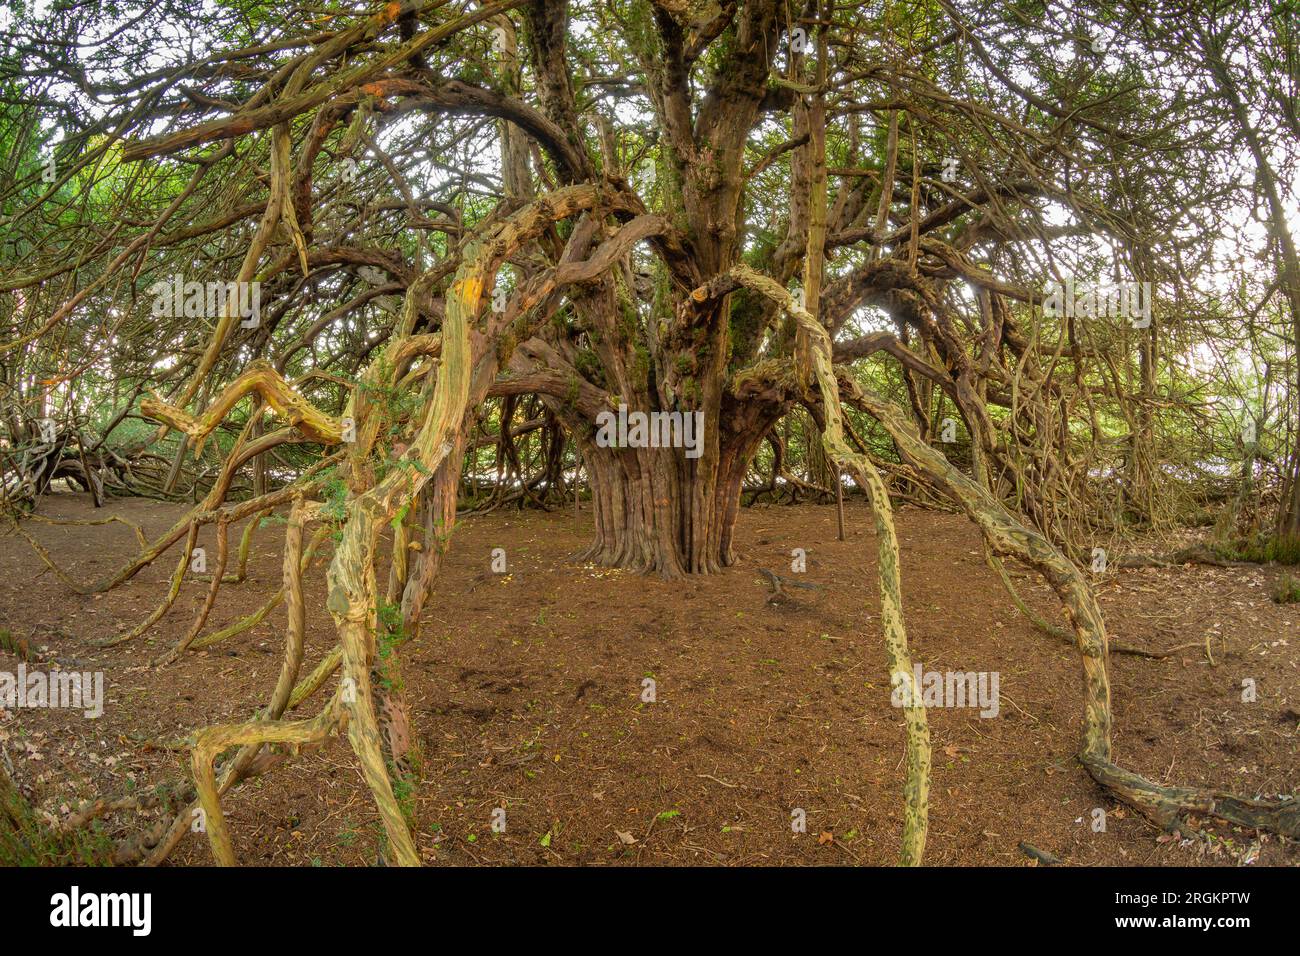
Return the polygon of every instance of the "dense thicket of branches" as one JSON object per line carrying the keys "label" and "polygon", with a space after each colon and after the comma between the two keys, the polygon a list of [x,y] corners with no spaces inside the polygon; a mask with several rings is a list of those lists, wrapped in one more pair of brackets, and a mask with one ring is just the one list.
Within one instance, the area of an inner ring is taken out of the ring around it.
{"label": "dense thicket of branches", "polygon": [[[412,638],[460,507],[558,506],[586,486],[597,524],[587,559],[671,576],[720,571],[736,561],[731,534],[741,503],[765,496],[831,495],[847,473],[875,508],[890,672],[910,674],[888,490],[958,506],[980,525],[994,563],[1011,556],[1042,573],[1064,601],[1087,679],[1084,763],[1098,780],[1163,823],[1187,808],[1295,833],[1296,810],[1151,784],[1111,763],[1105,626],[1078,564],[1098,543],[1218,516],[1217,543],[1236,557],[1300,555],[1300,262],[1296,254],[1297,14],[1291,2],[998,3],[811,0],[523,0],[300,4],[168,1],[15,8],[0,53],[0,388],[5,508],[19,517],[60,477],[103,495],[194,496],[189,515],[96,588],[114,587],[182,542],[169,595],[124,641],[156,623],[177,595],[201,524],[218,528],[217,568],[200,616],[164,660],[227,636],[203,632],[226,573],[230,522],[289,507],[282,599],[290,611],[283,675],[267,711],[252,723],[203,731],[194,752],[194,781],[218,861],[234,859],[217,797],[246,776],[345,727],[382,813],[395,860],[415,862],[391,780],[405,771],[377,714],[401,710],[375,669],[397,666],[391,649]],[[597,442],[597,414],[622,405],[639,412],[704,413],[702,454]],[[332,548],[329,607],[341,634],[338,650],[303,678],[301,576],[318,548]],[[929,752],[923,708],[908,709],[907,863],[923,853]],[[1150,284],[1149,308],[1129,315],[1051,308],[1053,288]],[[328,685],[335,690],[316,718],[290,721],[285,713]],[[150,854],[161,860],[190,820],[183,814]],[[379,541],[394,545],[382,580]]]}

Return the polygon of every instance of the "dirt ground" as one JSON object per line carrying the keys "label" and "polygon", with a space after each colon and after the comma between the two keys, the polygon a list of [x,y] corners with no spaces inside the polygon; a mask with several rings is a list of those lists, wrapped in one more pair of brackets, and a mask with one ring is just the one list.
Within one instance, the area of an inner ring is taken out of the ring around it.
{"label": "dirt ground", "polygon": [[[590,514],[505,512],[462,521],[426,614],[423,636],[402,657],[423,765],[415,806],[420,850],[430,864],[893,864],[899,850],[904,743],[901,711],[893,707],[879,623],[875,539],[867,506],[847,503],[848,540],[837,542],[833,506],[743,508],[736,536],[742,563],[725,574],[675,583],[573,563],[568,557],[589,540]],[[928,864],[1036,866],[1017,846],[1023,841],[1076,865],[1300,865],[1298,844],[1224,826],[1171,838],[1106,797],[1074,760],[1082,721],[1080,668],[1074,650],[1038,633],[1020,616],[983,560],[976,530],[960,517],[905,507],[898,513],[907,624],[913,655],[927,670],[999,672],[1001,709],[993,718],[968,708],[930,708],[933,758]],[[175,606],[146,637],[106,650],[89,643],[135,626],[164,595],[175,551],[114,592],[85,598],[58,581],[15,534],[0,535],[0,627],[31,643],[34,668],[105,672],[104,716],[52,709],[0,710],[0,742],[37,806],[57,816],[96,796],[136,792],[188,775],[188,754],[175,744],[201,725],[246,719],[264,704],[278,674],[284,611],[280,607],[260,626],[157,670],[147,662],[186,632],[207,586],[188,581]],[[1250,796],[1295,792],[1300,783],[1300,608],[1269,600],[1279,569],[1188,566],[1101,574],[1097,587],[1112,639],[1156,651],[1197,642],[1163,661],[1116,655],[1111,665],[1117,762],[1162,783],[1217,786]],[[336,740],[320,753],[292,760],[225,797],[238,858],[249,865],[375,865],[383,831],[346,742]],[[122,564],[136,544],[124,525],[56,526],[26,525],[75,579],[92,582]],[[260,606],[279,584],[282,524],[258,531],[246,584],[223,588],[205,634]],[[320,566],[310,579],[307,671],[334,645]],[[120,500],[106,509],[140,523],[151,537],[169,527],[183,509],[146,500]],[[64,518],[98,517],[85,496],[64,492],[43,500],[41,514]],[[206,837],[188,833],[170,861],[174,866],[211,863]],[[814,585],[775,605],[761,567]],[[1021,591],[1038,610],[1057,616],[1051,592],[1017,572]],[[152,818],[135,811],[106,820],[114,838],[140,831]],[[793,548],[806,549],[806,574],[790,574]],[[506,549],[507,573],[492,573],[491,551]],[[18,658],[0,651],[0,671],[17,671]],[[1105,832],[1094,832],[1094,808],[1106,810]],[[1254,680],[1257,700],[1242,702],[1245,679]],[[806,813],[806,833],[791,828],[796,809]],[[496,809],[504,809],[505,832],[491,828]],[[654,681],[654,702],[643,701],[646,677]]]}

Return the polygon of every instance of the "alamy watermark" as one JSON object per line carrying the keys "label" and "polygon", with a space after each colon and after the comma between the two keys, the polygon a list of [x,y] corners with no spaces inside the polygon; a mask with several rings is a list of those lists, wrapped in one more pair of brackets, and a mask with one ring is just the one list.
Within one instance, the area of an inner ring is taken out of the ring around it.
{"label": "alamy watermark", "polygon": [[617,413],[602,410],[596,417],[597,426],[596,443],[601,448],[646,448],[675,447],[684,448],[687,459],[701,456],[704,428],[704,412],[653,412],[629,411],[628,406],[620,403]]}
{"label": "alamy watermark", "polygon": [[1126,318],[1133,328],[1146,328],[1150,326],[1152,314],[1152,282],[1124,281],[1115,286],[1103,287],[1084,284],[1076,285],[1074,278],[1067,278],[1064,282],[1051,284],[1042,308],[1046,315],[1087,318]]}
{"label": "alamy watermark", "polygon": [[999,696],[1000,672],[923,672],[921,665],[917,662],[912,673],[898,671],[891,675],[891,704],[897,708],[919,704],[926,707],[979,708],[979,716],[983,718],[995,718],[1000,710]]}
{"label": "alamy watermark", "polygon": [[0,707],[12,710],[27,708],[81,709],[87,718],[97,718],[103,715],[103,672],[56,671],[49,673],[27,670],[26,664],[19,663],[17,674],[0,670]]}
{"label": "alamy watermark", "polygon": [[181,274],[175,274],[168,280],[160,280],[149,287],[149,293],[153,295],[152,316],[156,318],[216,318],[227,314],[227,310],[232,307],[241,319],[241,327],[254,328],[260,325],[260,311],[261,299],[260,282],[185,281]]}
{"label": "alamy watermark", "polygon": [[58,928],[96,927],[129,927],[135,937],[150,936],[152,896],[149,892],[118,893],[98,892],[81,892],[79,886],[73,885],[68,893],[55,893],[51,898],[50,926]]}

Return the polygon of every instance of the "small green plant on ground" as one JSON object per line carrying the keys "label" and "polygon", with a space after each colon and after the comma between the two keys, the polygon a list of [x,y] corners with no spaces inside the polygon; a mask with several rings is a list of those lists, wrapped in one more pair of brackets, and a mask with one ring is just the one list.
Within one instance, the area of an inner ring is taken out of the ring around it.
{"label": "small green plant on ground", "polygon": [[64,831],[48,826],[23,796],[4,768],[0,765],[0,866],[107,866],[112,864],[113,843],[95,820],[89,827]]}
{"label": "small green plant on ground", "polygon": [[1288,573],[1281,576],[1274,585],[1272,599],[1276,604],[1285,604],[1300,603],[1300,581]]}

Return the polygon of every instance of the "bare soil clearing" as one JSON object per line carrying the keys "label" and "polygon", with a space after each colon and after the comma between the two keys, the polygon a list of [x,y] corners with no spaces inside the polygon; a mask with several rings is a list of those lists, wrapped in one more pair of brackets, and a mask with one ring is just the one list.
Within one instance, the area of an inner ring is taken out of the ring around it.
{"label": "bare soil clearing", "polygon": [[[418,842],[425,862],[461,864],[890,864],[898,858],[904,742],[901,713],[890,705],[869,508],[857,499],[846,503],[848,541],[835,541],[835,509],[814,505],[742,509],[736,534],[742,565],[718,575],[669,582],[569,561],[591,536],[591,513],[504,512],[462,521],[426,612],[423,637],[401,651],[408,699],[425,764],[415,806]],[[1081,718],[1079,664],[1074,649],[1042,635],[1020,616],[983,559],[978,532],[964,518],[907,507],[898,510],[906,618],[914,656],[930,671],[999,671],[1001,704],[997,717],[981,720],[976,709],[930,709],[935,760],[927,864],[1034,865],[1017,846],[1023,841],[1077,865],[1300,864],[1296,843],[1227,827],[1171,838],[1105,796],[1075,761]],[[105,713],[98,721],[64,710],[0,711],[0,741],[40,808],[61,815],[93,797],[148,788],[188,776],[188,752],[170,746],[207,723],[244,720],[265,703],[280,666],[281,607],[260,626],[157,670],[147,662],[185,633],[207,585],[189,580],[175,606],[145,638],[107,649],[90,644],[138,624],[165,592],[174,552],[113,593],[81,597],[47,572],[17,535],[0,536],[0,627],[30,641],[33,663],[105,673]],[[1189,566],[1112,572],[1096,584],[1112,640],[1157,651],[1209,638],[1209,645],[1159,660],[1113,657],[1115,751],[1123,764],[1157,782],[1220,787],[1251,796],[1293,792],[1300,780],[1300,610],[1269,599],[1279,569]],[[374,864],[381,854],[382,827],[348,748],[337,741],[320,754],[297,758],[225,798],[239,860],[248,864]],[[135,552],[134,535],[123,525],[51,526],[27,526],[75,579],[95,581]],[[226,626],[261,605],[280,583],[282,525],[257,532],[245,584],[224,586],[205,633]],[[85,495],[55,494],[42,501],[41,514],[64,518],[127,516],[153,537],[176,521],[182,508],[139,499],[117,500],[95,513]],[[334,645],[335,631],[324,609],[324,574],[309,575],[308,668]],[[1045,587],[1012,571],[1025,598],[1055,621],[1057,603]],[[190,833],[172,857],[172,864],[210,864],[206,838]],[[761,567],[819,587],[793,589],[777,604]],[[108,821],[117,837],[142,828],[150,819],[119,816]],[[790,574],[791,549],[807,550],[807,574]],[[506,549],[507,574],[491,572],[491,550]],[[795,808],[807,811],[807,833],[790,830]],[[490,829],[494,808],[506,809],[505,833]],[[1095,807],[1107,810],[1105,833],[1092,832]],[[1256,682],[1257,702],[1241,701],[1246,678]],[[641,701],[646,677],[655,680],[656,702]],[[15,671],[19,659],[0,651],[0,670]]]}

